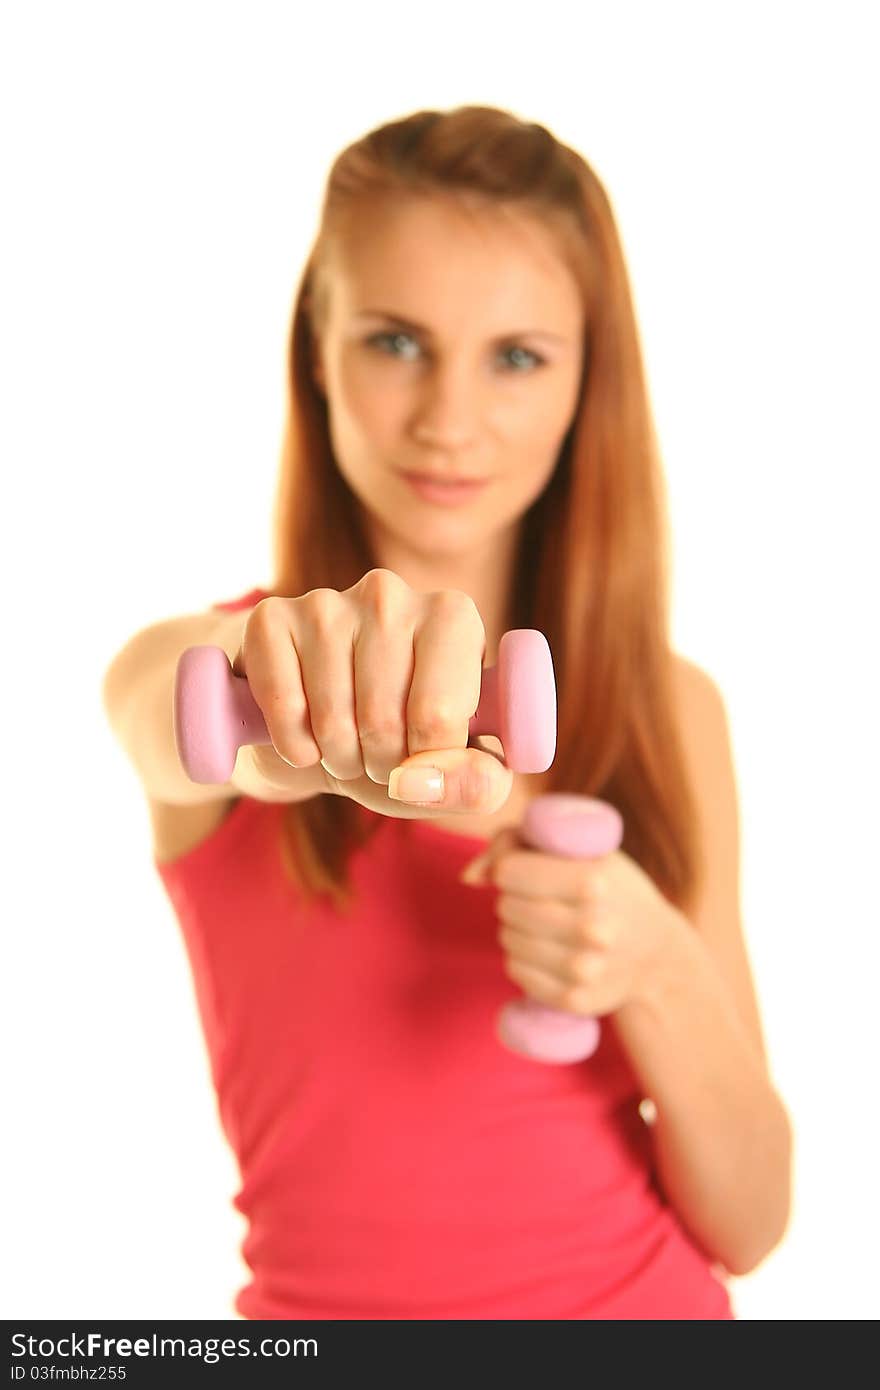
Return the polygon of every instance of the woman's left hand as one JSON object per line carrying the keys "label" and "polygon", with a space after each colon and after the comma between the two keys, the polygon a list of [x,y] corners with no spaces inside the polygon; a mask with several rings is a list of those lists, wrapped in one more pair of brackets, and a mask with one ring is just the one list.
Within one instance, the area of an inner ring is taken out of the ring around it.
{"label": "woman's left hand", "polygon": [[653,999],[674,968],[678,952],[691,930],[682,913],[661,894],[652,880],[629,855],[619,850],[596,859],[573,859],[525,847],[514,829],[501,830],[484,853],[470,863],[460,881],[497,888],[498,940],[505,954],[504,972],[535,1000],[551,1007],[587,1016],[604,1016],[634,1002]]}

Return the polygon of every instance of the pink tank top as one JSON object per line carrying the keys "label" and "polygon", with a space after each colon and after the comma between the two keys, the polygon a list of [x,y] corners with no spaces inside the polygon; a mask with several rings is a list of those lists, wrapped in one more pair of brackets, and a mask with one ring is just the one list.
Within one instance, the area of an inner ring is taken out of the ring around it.
{"label": "pink tank top", "polygon": [[[225,1135],[237,1160],[241,1183],[233,1202],[249,1224],[241,1252],[253,1276],[234,1298],[237,1313],[257,1319],[733,1319],[725,1276],[691,1241],[653,1180],[650,1134],[639,1114],[639,1085],[607,1019],[598,1053],[578,1065],[550,1066],[513,1054],[495,1038],[495,1013],[519,991],[504,973],[493,905],[497,890],[462,886],[456,876],[486,841],[441,830],[429,821],[383,817],[375,839],[355,853],[351,873],[360,909],[346,919],[325,902],[306,907],[282,868],[279,845],[284,805],[241,797],[210,837],[170,863],[154,862],[182,927]],[[231,611],[256,604],[263,590],[215,607]]]}

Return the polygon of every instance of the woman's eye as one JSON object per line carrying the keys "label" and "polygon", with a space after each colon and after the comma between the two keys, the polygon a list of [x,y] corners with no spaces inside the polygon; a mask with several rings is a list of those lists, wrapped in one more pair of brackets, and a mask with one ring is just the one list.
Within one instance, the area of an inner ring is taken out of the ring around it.
{"label": "woman's eye", "polygon": [[545,359],[527,349],[517,346],[508,350],[512,353],[519,354],[521,359],[523,355],[527,358],[530,358],[535,365],[543,365]]}
{"label": "woman's eye", "polygon": [[[398,344],[402,341],[416,342],[412,335],[402,332],[385,332],[372,335],[367,341],[368,345],[378,345],[386,343]],[[507,349],[507,354],[517,354],[520,361],[524,357],[531,360],[534,365],[538,366],[543,365],[544,359],[537,354],[521,347],[517,346]],[[391,355],[398,355],[395,350]]]}
{"label": "woman's eye", "polygon": [[[395,333],[387,332],[375,334],[367,340],[369,345],[388,343],[398,344],[403,340],[414,341],[409,334],[398,332]],[[394,355],[398,355],[395,351]]]}

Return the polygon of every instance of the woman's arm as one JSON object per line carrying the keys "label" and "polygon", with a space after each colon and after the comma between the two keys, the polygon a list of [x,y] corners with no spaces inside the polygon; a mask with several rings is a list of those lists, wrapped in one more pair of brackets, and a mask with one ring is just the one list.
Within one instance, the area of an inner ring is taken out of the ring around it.
{"label": "woman's arm", "polygon": [[238,651],[251,610],[224,611],[214,610],[163,620],[138,631],[115,656],[103,675],[103,707],[110,727],[135,769],[150,802],[178,806],[200,806],[210,802],[230,800],[242,795],[261,800],[290,802],[304,800],[330,790],[322,764],[295,770],[281,761],[271,744],[245,745],[239,749],[229,782],[222,784],[205,784],[192,781],[184,770],[177,750],[173,719],[173,698],[178,660],[187,648],[198,645],[222,646],[232,663]]}
{"label": "woman's arm", "polygon": [[618,1038],[655,1109],[651,1130],[659,1185],[689,1233],[710,1257],[736,1275],[748,1274],[782,1240],[790,1213],[792,1138],[788,1116],[735,1006],[734,999],[706,945],[688,924],[684,924],[677,968],[653,999],[627,1004],[611,1016]]}
{"label": "woman's arm", "polygon": [[788,1225],[791,1201],[792,1131],[787,1112],[769,1077],[759,1015],[742,929],[739,900],[739,811],[727,719],[720,693],[707,675],[690,663],[679,663],[681,726],[706,841],[707,883],[698,908],[682,921],[677,945],[651,996],[624,1005],[611,1016],[621,1043],[657,1114],[651,1127],[659,1180],[666,1196],[695,1240],[735,1276],[749,1272],[780,1242]]}

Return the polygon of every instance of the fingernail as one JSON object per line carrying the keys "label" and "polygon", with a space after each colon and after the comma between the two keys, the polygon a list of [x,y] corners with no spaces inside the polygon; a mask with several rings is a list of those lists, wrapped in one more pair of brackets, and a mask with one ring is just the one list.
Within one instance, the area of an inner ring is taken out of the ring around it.
{"label": "fingernail", "polygon": [[389,776],[388,791],[389,797],[410,803],[440,802],[444,795],[444,776],[442,770],[427,766],[412,766],[404,768],[395,768]]}

